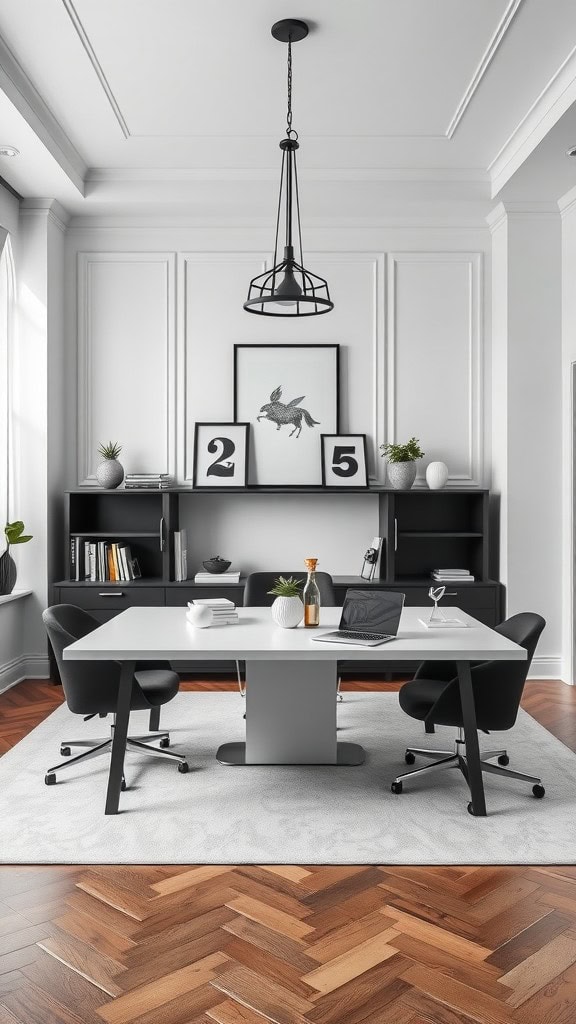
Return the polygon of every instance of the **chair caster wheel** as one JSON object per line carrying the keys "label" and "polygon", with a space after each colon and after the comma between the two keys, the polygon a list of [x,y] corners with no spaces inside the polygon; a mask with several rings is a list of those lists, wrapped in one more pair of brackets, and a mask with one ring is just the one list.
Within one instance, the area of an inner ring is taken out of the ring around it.
{"label": "chair caster wheel", "polygon": [[56,781],[56,776],[54,773],[50,773],[45,775],[45,780],[44,780],[46,785],[55,785],[57,780]]}
{"label": "chair caster wheel", "polygon": [[545,793],[545,788],[540,784],[534,785],[532,791],[535,798],[540,798],[544,797]]}
{"label": "chair caster wheel", "polygon": [[503,754],[498,757],[498,764],[504,767],[508,765],[509,765],[509,757],[507,754]]}
{"label": "chair caster wheel", "polygon": [[405,755],[405,763],[408,765],[412,765],[414,764],[416,759],[414,754],[412,752],[408,751],[407,751]]}
{"label": "chair caster wheel", "polygon": [[183,774],[185,774],[189,772],[189,766],[187,762],[183,762],[178,764],[178,771]]}
{"label": "chair caster wheel", "polygon": [[243,714],[243,718],[245,721],[246,717],[246,713]]}
{"label": "chair caster wheel", "polygon": [[166,748],[170,746],[170,739],[167,737],[163,737],[159,742],[159,747],[162,748]]}
{"label": "chair caster wheel", "polygon": [[401,794],[403,789],[403,785],[402,782],[393,782],[391,785],[391,792],[395,794]]}
{"label": "chair caster wheel", "polygon": [[71,748],[67,746],[62,745],[60,749],[60,755],[63,757],[67,757],[71,755]]}
{"label": "chair caster wheel", "polygon": [[126,791],[128,787],[127,786],[126,780],[123,777],[121,784],[121,791]]}

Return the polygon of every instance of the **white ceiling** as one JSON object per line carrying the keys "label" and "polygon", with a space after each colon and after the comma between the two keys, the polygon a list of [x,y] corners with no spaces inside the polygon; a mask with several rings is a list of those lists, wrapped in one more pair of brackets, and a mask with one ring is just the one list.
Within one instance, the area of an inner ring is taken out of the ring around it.
{"label": "white ceiling", "polygon": [[301,137],[300,163],[304,173],[432,179],[488,181],[491,168],[509,148],[544,103],[567,96],[562,75],[576,77],[576,3],[572,0],[337,0],[307,0],[304,11],[289,0],[203,0],[13,0],[0,5],[0,35],[9,51],[0,52],[0,141],[17,145],[23,155],[0,165],[0,174],[25,194],[55,194],[67,205],[89,204],[112,180],[194,178],[228,172],[231,177],[275,175],[285,120],[285,47],[270,36],[271,22],[290,15],[305,18],[313,26],[309,37],[294,47],[294,124]]}

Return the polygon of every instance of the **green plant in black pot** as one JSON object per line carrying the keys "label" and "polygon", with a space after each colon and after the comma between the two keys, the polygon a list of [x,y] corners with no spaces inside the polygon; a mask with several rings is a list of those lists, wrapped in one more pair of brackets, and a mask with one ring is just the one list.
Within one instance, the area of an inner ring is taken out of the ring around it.
{"label": "green plant in black pot", "polygon": [[12,593],[16,583],[17,575],[16,565],[10,553],[11,546],[26,543],[32,539],[32,535],[28,535],[24,533],[25,527],[23,521],[16,521],[11,523],[7,523],[4,529],[6,541],[6,550],[0,557],[0,595],[6,595]]}
{"label": "green plant in black pot", "polygon": [[413,437],[405,444],[386,443],[380,446],[382,454],[387,460],[387,472],[389,483],[393,488],[407,490],[411,488],[416,478],[416,462],[426,454],[421,450],[418,438]]}

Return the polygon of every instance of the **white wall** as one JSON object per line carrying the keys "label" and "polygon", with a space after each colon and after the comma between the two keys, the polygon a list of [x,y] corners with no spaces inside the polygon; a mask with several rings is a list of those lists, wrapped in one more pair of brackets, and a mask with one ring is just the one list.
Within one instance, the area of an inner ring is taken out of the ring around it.
{"label": "white wall", "polygon": [[500,204],[492,218],[493,236],[492,422],[493,432],[492,455],[493,490],[500,496],[500,577],[506,585],[508,615],[524,610],[539,611],[548,623],[534,660],[534,676],[561,676],[562,566],[562,464],[560,448],[561,428],[561,251],[560,218],[558,212],[508,211]]}
{"label": "white wall", "polygon": [[[289,322],[248,315],[242,308],[249,281],[269,260],[269,232],[261,230],[102,226],[72,225],[67,234],[67,291],[78,294],[77,308],[68,310],[68,352],[71,365],[78,351],[76,387],[78,426],[77,460],[69,466],[69,486],[93,482],[98,441],[117,438],[125,447],[121,458],[127,470],[172,471],[181,483],[191,483],[194,422],[233,418],[233,347],[234,343],[337,342],[341,347],[341,430],[367,433],[371,474],[383,481],[385,467],[376,450],[385,439],[404,440],[416,432],[429,460],[444,457],[450,467],[452,484],[484,483],[485,431],[482,400],[489,361],[489,333],[486,329],[485,267],[489,262],[489,232],[481,227],[314,229],[308,233],[307,264],[328,277],[336,309],[327,316]],[[213,521],[202,538],[189,522],[194,557],[221,549],[244,567],[259,568],[270,564],[270,552],[285,544],[286,558],[299,556],[313,543],[323,550],[323,567],[335,573],[357,573],[363,551],[377,529],[376,513],[366,504],[351,516],[349,498],[332,498],[328,520],[325,504],[299,525],[297,547],[292,554],[288,538],[293,530],[293,503],[277,503],[254,537],[252,508],[246,499],[230,497],[219,535]]]}
{"label": "white wall", "polygon": [[576,361],[576,241],[576,189],[561,200],[562,218],[562,457],[563,472],[562,501],[563,516],[562,527],[562,637],[563,679],[576,685],[576,668],[575,599],[576,571],[575,566],[576,548],[574,540],[575,520],[576,475],[574,471],[574,460],[576,456],[576,389],[573,384]]}

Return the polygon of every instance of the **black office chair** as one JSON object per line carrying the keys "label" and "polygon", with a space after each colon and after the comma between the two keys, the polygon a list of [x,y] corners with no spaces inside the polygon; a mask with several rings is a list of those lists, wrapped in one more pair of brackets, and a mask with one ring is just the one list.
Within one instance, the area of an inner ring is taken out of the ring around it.
{"label": "black office chair", "polygon": [[[81,608],[66,603],[50,607],[43,612],[43,620],[57,663],[68,707],[74,713],[90,718],[96,715],[103,717],[116,712],[121,666],[117,661],[75,661],[62,659],[64,648],[95,630],[100,624],[95,618]],[[131,710],[151,710],[151,721],[159,729],[159,708],[177,696],[180,677],[162,663],[143,663],[135,670],[131,701]],[[114,725],[109,736],[105,738],[62,741],[60,753],[64,757],[70,755],[72,747],[88,748],[85,751],[49,769],[45,777],[46,785],[55,785],[57,772],[111,751]],[[186,773],[189,769],[185,756],[168,750],[170,738],[167,732],[127,738],[126,751],[176,761],[180,772]],[[159,747],[151,746],[148,741],[159,741]],[[127,788],[123,778],[122,789]]]}
{"label": "black office chair", "polygon": [[[467,781],[466,748],[458,679],[452,662],[424,662],[418,669],[413,680],[405,684],[399,692],[399,701],[402,708],[408,715],[429,725],[455,726],[458,730],[454,750],[430,750],[412,747],[407,748],[405,758],[407,764],[414,764],[416,757],[435,758],[432,763],[397,777],[391,785],[392,792],[399,794],[405,782],[413,777],[451,768],[459,768]],[[527,650],[526,661],[482,662],[470,667],[478,728],[484,732],[509,730],[515,724],[526,679],[538,641],[546,623],[540,615],[533,613],[519,613],[496,626],[494,630]],[[491,750],[480,754],[482,771],[515,779],[532,784],[534,797],[543,797],[545,792],[541,779],[508,769],[509,758],[506,750]],[[490,763],[497,758],[498,764]]]}
{"label": "black office chair", "polygon": [[[257,571],[248,575],[245,586],[243,603],[244,607],[270,607],[276,598],[269,592],[274,586],[276,580],[281,576],[285,578],[291,577],[299,581],[304,588],[307,578],[307,572],[265,571]],[[316,571],[316,581],[319,589],[321,605],[331,607],[336,606],[336,598],[331,574]],[[236,665],[238,684],[241,695],[245,698],[245,679],[243,679],[241,663],[236,660]],[[342,700],[340,692],[340,678],[338,684],[338,699]]]}

